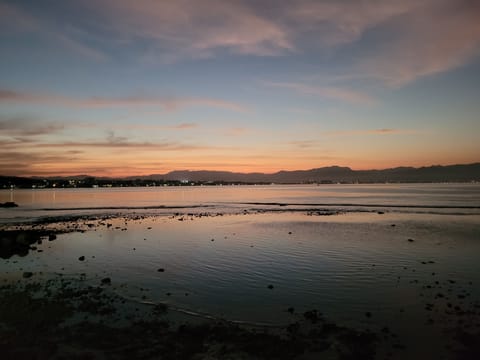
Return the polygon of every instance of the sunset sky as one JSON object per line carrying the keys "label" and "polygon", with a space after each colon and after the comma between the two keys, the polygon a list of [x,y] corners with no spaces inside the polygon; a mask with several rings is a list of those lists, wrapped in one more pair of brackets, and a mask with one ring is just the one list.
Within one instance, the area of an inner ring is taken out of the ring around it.
{"label": "sunset sky", "polygon": [[269,172],[337,165],[359,169],[442,164],[471,163],[480,161],[480,1],[444,0],[285,1],[267,0],[78,0],[0,1],[0,175],[64,175],[85,174],[110,176],[143,175],[183,169]]}

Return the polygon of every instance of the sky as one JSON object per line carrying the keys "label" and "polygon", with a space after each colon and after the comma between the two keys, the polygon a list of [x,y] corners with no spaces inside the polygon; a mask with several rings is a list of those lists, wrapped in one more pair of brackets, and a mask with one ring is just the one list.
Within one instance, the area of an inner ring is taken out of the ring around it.
{"label": "sky", "polygon": [[96,176],[122,176],[160,174],[175,170],[220,170],[244,172],[272,172],[338,165],[359,169],[380,169],[401,166],[424,166],[480,162],[480,1],[470,0],[182,0],[14,0],[0,0],[0,175],[41,176],[89,174]]}

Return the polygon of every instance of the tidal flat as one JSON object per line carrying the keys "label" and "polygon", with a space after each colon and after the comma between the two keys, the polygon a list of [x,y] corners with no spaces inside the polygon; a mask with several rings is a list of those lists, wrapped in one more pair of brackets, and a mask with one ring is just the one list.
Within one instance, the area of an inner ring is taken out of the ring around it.
{"label": "tidal flat", "polygon": [[480,215],[475,205],[452,199],[449,203],[417,201],[417,206],[404,206],[399,200],[393,205],[377,198],[368,203],[349,200],[342,205],[337,198],[325,205],[314,199],[308,203],[262,198],[243,203],[190,206],[179,204],[157,207],[145,206],[85,209],[71,206],[47,212],[33,218],[20,200],[18,208],[9,209],[0,228],[0,344],[4,358],[159,359],[473,359],[479,358],[480,318]]}

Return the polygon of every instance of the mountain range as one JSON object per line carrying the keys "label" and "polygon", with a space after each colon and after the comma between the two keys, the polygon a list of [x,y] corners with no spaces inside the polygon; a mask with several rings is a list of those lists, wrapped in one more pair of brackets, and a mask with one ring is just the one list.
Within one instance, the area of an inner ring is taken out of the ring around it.
{"label": "mountain range", "polygon": [[166,174],[155,174],[137,177],[130,177],[130,179],[171,180],[185,180],[197,182],[219,181],[230,182],[261,183],[283,183],[336,182],[459,182],[480,181],[480,163],[463,165],[435,166],[417,168],[411,167],[401,167],[379,170],[353,170],[348,167],[331,166],[307,170],[281,171],[269,174],[261,173],[242,173],[222,171],[173,171]]}
{"label": "mountain range", "polygon": [[140,181],[144,183],[150,181],[166,181],[199,182],[203,183],[214,182],[237,183],[276,183],[280,184],[301,183],[373,183],[396,182],[465,182],[480,181],[480,162],[471,164],[422,167],[418,168],[410,167],[400,167],[378,170],[353,170],[348,167],[332,166],[312,169],[308,170],[280,171],[273,173],[245,173],[222,171],[211,171],[205,170],[195,171],[185,170],[169,172],[165,174],[155,174],[143,176],[133,176],[121,178],[95,177],[88,175],[41,177],[24,177],[0,176],[0,183],[27,183],[31,181],[38,181],[43,179],[60,181],[89,179],[90,183],[94,179],[103,183],[113,180],[117,183]]}

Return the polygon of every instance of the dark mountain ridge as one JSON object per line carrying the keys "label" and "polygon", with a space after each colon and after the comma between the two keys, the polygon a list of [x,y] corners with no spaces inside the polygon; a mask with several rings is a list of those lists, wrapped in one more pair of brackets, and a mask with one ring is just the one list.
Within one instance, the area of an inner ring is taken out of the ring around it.
{"label": "dark mountain ridge", "polygon": [[268,174],[262,173],[242,173],[234,172],[201,170],[197,171],[185,170],[178,170],[163,174],[155,174],[144,176],[133,176],[122,178],[94,177],[87,175],[48,177],[24,177],[0,176],[0,185],[13,184],[26,187],[33,184],[38,184],[42,182],[63,181],[73,180],[81,184],[91,185],[95,183],[102,183],[114,182],[114,186],[135,186],[146,184],[150,181],[154,182],[207,183],[277,183],[281,184],[304,183],[373,183],[396,182],[421,183],[438,182],[465,182],[480,181],[480,163],[442,166],[438,165],[418,168],[410,167],[400,167],[378,170],[353,170],[348,167],[332,166],[312,169],[308,170],[280,171]]}

